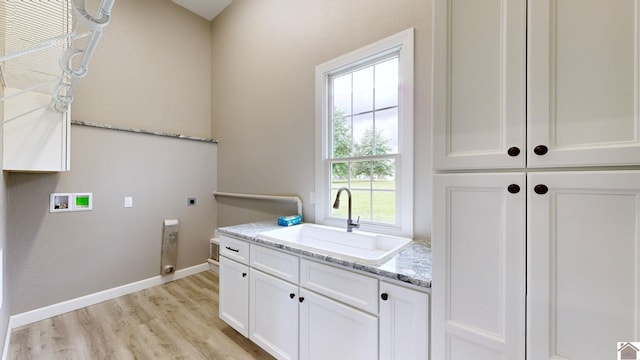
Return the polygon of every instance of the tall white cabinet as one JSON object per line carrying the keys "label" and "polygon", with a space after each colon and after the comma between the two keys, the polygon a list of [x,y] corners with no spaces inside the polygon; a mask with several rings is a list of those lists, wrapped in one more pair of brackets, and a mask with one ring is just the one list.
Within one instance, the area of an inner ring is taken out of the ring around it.
{"label": "tall white cabinet", "polygon": [[432,359],[599,359],[615,357],[617,342],[640,341],[640,42],[640,15],[635,1],[579,0],[434,0],[434,8],[434,216],[433,220]]}

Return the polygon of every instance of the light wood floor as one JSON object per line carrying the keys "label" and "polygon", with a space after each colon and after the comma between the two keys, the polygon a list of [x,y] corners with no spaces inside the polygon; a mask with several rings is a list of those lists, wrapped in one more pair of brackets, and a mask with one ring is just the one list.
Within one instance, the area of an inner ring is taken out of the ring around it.
{"label": "light wood floor", "polygon": [[209,270],[176,281],[144,290],[25,326],[13,330],[9,350],[9,358],[18,360],[29,359],[67,359],[71,360],[102,359],[273,359],[270,355],[228,326],[218,318],[218,276]]}

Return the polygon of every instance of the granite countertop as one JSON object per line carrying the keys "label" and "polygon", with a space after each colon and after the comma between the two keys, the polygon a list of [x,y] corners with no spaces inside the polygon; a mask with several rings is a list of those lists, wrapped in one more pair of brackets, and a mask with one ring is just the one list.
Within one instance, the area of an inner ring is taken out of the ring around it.
{"label": "granite countertop", "polygon": [[256,238],[260,232],[281,228],[276,221],[266,221],[218,228],[219,233],[230,235],[252,242],[277,248],[334,264],[366,272],[391,279],[397,280],[425,288],[431,288],[431,268],[432,260],[430,246],[415,241],[388,261],[380,265],[372,265],[359,263],[349,260],[342,259],[337,257],[291,247],[282,244]]}

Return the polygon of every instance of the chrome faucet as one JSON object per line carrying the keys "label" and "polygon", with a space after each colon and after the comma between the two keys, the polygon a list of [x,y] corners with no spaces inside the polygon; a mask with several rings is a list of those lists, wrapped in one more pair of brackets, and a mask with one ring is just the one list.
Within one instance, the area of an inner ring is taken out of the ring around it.
{"label": "chrome faucet", "polygon": [[348,195],[348,211],[347,228],[347,232],[352,232],[353,228],[359,228],[359,216],[357,222],[354,223],[352,219],[352,196],[350,191],[347,187],[343,187],[338,190],[335,201],[333,205],[333,209],[338,209],[340,204],[340,200],[339,199],[342,192],[346,191]]}

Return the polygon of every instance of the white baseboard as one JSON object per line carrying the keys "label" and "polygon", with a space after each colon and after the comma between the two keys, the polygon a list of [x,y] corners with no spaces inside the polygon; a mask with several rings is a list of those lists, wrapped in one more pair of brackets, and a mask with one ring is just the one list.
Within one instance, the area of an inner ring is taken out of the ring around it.
{"label": "white baseboard", "polygon": [[29,324],[95,304],[121,296],[172,281],[198,273],[209,270],[209,265],[206,261],[205,263],[179,270],[172,274],[163,276],[158,276],[102,291],[48,306],[11,316],[10,318],[7,341],[5,339],[5,353],[9,344],[8,340],[11,329]]}

